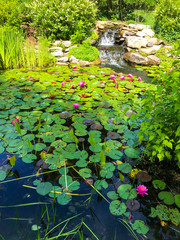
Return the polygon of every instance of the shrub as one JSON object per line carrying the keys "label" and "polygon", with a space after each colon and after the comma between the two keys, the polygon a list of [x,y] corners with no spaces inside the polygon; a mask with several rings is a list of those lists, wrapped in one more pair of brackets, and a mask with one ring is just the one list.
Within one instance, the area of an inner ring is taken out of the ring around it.
{"label": "shrub", "polygon": [[69,56],[73,55],[75,57],[78,59],[86,61],[91,61],[89,62],[96,60],[99,56],[99,52],[96,47],[91,46],[90,42],[88,41],[90,40],[85,40],[87,41],[83,41],[83,44],[76,47],[72,47],[69,51]]}
{"label": "shrub", "polygon": [[16,28],[20,28],[22,23],[22,14],[20,4],[20,0],[0,0],[0,25],[4,27],[8,27],[8,26]]}
{"label": "shrub", "polygon": [[81,21],[83,24],[83,31],[81,32],[88,34],[90,30],[93,26],[95,22],[96,8],[95,4],[90,0],[56,0],[52,1],[46,0],[33,0],[32,4],[26,4],[26,6],[29,10],[29,16],[31,19],[33,27],[34,26],[41,31],[45,32],[46,36],[50,36],[54,35],[56,38],[69,39],[71,35],[76,34],[80,29],[78,23],[81,25]]}
{"label": "shrub", "polygon": [[168,41],[173,41],[177,40],[180,36],[180,2],[179,2],[175,0],[161,0],[159,5],[157,9],[157,14],[155,20],[155,24],[154,28],[156,33],[157,34],[161,37]]}
{"label": "shrub", "polygon": [[150,90],[146,92],[145,96],[143,99],[142,109],[141,113],[137,117],[137,119],[141,120],[140,128],[138,134],[140,143],[145,142],[145,153],[151,161],[155,161],[157,159],[160,161],[165,160],[170,161],[174,164],[177,164],[180,168],[180,128],[179,124],[180,120],[180,112],[179,108],[180,98],[180,94],[179,79],[180,75],[179,71],[180,67],[177,61],[174,64],[173,68],[169,69],[166,73],[161,73],[160,83],[155,91]]}

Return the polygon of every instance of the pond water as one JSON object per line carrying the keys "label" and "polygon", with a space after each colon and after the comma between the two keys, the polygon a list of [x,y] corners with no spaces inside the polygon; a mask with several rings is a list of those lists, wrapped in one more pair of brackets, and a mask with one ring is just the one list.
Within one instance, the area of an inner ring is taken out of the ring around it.
{"label": "pond water", "polygon": [[[92,67],[74,69],[67,67],[52,68],[44,70],[13,70],[1,72],[0,77],[0,104],[1,108],[0,113],[0,176],[1,180],[0,185],[0,239],[11,240],[59,239],[110,240],[124,240],[139,239],[162,240],[178,239],[178,233],[174,230],[162,227],[158,218],[150,218],[150,207],[158,202],[157,198],[153,194],[154,190],[150,182],[144,183],[149,189],[149,195],[144,198],[135,194],[135,185],[142,183],[137,179],[130,176],[130,171],[139,165],[140,147],[137,143],[138,122],[131,130],[132,123],[127,112],[131,108],[130,115],[135,114],[137,102],[141,100],[138,95],[143,94],[143,89],[154,87],[146,83],[137,81],[138,74],[132,82],[118,80],[119,89],[114,88],[114,81],[110,79],[111,69],[103,68],[104,75],[101,73],[102,68]],[[141,206],[140,210],[130,211],[125,204],[130,195],[124,196],[119,187],[124,185],[128,188],[123,190],[132,194],[130,199],[137,198]],[[110,191],[114,194],[119,194],[116,199],[121,197],[121,208],[112,206],[112,199],[107,196]],[[139,233],[132,229],[132,225],[137,220],[142,220],[144,225],[138,225]],[[145,235],[141,234],[147,226],[149,230]],[[14,118],[18,119],[19,123],[15,120],[15,125],[11,124]],[[76,109],[72,106],[76,103],[80,104]],[[81,81],[85,82],[82,87],[78,85]],[[53,237],[57,235],[62,231],[58,238]],[[7,176],[2,177],[5,171]],[[85,182],[91,181],[91,185]],[[174,225],[169,225],[176,229]]]}

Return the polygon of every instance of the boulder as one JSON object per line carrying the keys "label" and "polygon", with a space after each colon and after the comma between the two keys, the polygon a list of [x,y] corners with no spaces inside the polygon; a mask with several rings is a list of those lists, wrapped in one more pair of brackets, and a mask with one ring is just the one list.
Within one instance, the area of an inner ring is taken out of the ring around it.
{"label": "boulder", "polygon": [[69,48],[71,45],[71,41],[62,41],[62,44],[67,48]]}
{"label": "boulder", "polygon": [[61,51],[54,51],[56,52],[52,52],[51,54],[56,57],[60,57],[63,56],[63,52]]}
{"label": "boulder", "polygon": [[149,62],[149,65],[159,65],[161,60],[161,59],[153,55],[151,55],[147,57]]}
{"label": "boulder", "polygon": [[127,47],[140,49],[142,47],[146,47],[146,46],[149,41],[150,40],[145,38],[133,36],[127,36],[125,40]]}
{"label": "boulder", "polygon": [[60,62],[68,62],[69,60],[69,58],[67,57],[60,57],[62,58],[58,58],[57,61]]}
{"label": "boulder", "polygon": [[155,33],[153,33],[155,32],[150,29],[146,28],[142,30],[142,32],[145,36],[152,37],[153,37]]}
{"label": "boulder", "polygon": [[156,53],[161,47],[161,45],[154,45],[153,47],[145,48],[140,49],[140,51],[148,55],[152,55]]}
{"label": "boulder", "polygon": [[129,24],[129,28],[130,26],[131,28],[139,30],[148,29],[150,28],[150,26],[141,24]]}
{"label": "boulder", "polygon": [[50,47],[49,50],[54,51],[62,51],[62,48],[61,47],[53,46],[54,47]]}
{"label": "boulder", "polygon": [[121,34],[123,38],[127,36],[135,36],[136,34],[135,33],[130,31],[123,30],[122,29]]}
{"label": "boulder", "polygon": [[136,63],[134,64],[143,65],[148,65],[149,62],[147,57],[142,56],[142,55],[137,52],[127,52],[126,54],[125,52],[124,58],[127,62]]}
{"label": "boulder", "polygon": [[148,44],[151,43],[154,45],[155,44],[157,44],[158,40],[157,38],[150,38]]}
{"label": "boulder", "polygon": [[125,52],[124,59],[128,62],[129,62],[139,65],[159,65],[160,63],[160,58],[157,57],[153,55],[150,55],[146,57],[141,55],[140,53],[136,52],[127,52],[126,54]]}

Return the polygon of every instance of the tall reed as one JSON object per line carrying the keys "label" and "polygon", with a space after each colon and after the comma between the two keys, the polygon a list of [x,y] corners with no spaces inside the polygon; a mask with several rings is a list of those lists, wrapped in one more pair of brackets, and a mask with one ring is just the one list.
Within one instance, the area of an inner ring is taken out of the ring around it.
{"label": "tall reed", "polygon": [[55,62],[53,56],[49,53],[48,46],[48,40],[44,37],[40,36],[38,42],[37,46],[36,43],[29,38],[25,39],[22,32],[17,32],[1,27],[0,30],[0,69],[6,69],[24,67],[30,68],[39,67],[46,67],[53,64]]}
{"label": "tall reed", "polygon": [[23,63],[23,59],[22,55],[23,51],[23,41],[24,39],[22,33],[18,32],[15,32],[11,30],[7,30],[3,28],[0,28],[0,65],[2,69],[11,68],[16,68],[20,67]]}

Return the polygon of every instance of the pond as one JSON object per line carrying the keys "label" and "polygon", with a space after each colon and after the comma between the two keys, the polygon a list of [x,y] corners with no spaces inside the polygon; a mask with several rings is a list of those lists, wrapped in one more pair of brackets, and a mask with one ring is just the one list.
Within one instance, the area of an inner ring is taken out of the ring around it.
{"label": "pond", "polygon": [[[22,239],[87,239],[117,240],[146,239],[178,239],[178,227],[170,222],[176,222],[177,211],[172,212],[168,219],[169,223],[164,228],[162,222],[167,223],[158,217],[165,212],[156,209],[157,217],[153,216],[151,207],[155,207],[159,202],[162,209],[170,211],[157,196],[159,183],[153,186],[151,182],[158,179],[153,176],[148,175],[139,160],[142,146],[138,143],[137,133],[139,124],[142,120],[135,117],[145,89],[154,89],[155,86],[140,80],[136,76],[118,73],[109,68],[70,66],[63,66],[40,70],[30,70],[24,69],[4,71],[0,71],[0,138],[0,192],[0,217],[0,238],[5,240]],[[141,184],[149,190],[143,189],[144,195],[136,190]],[[173,201],[174,209],[178,209]]]}

